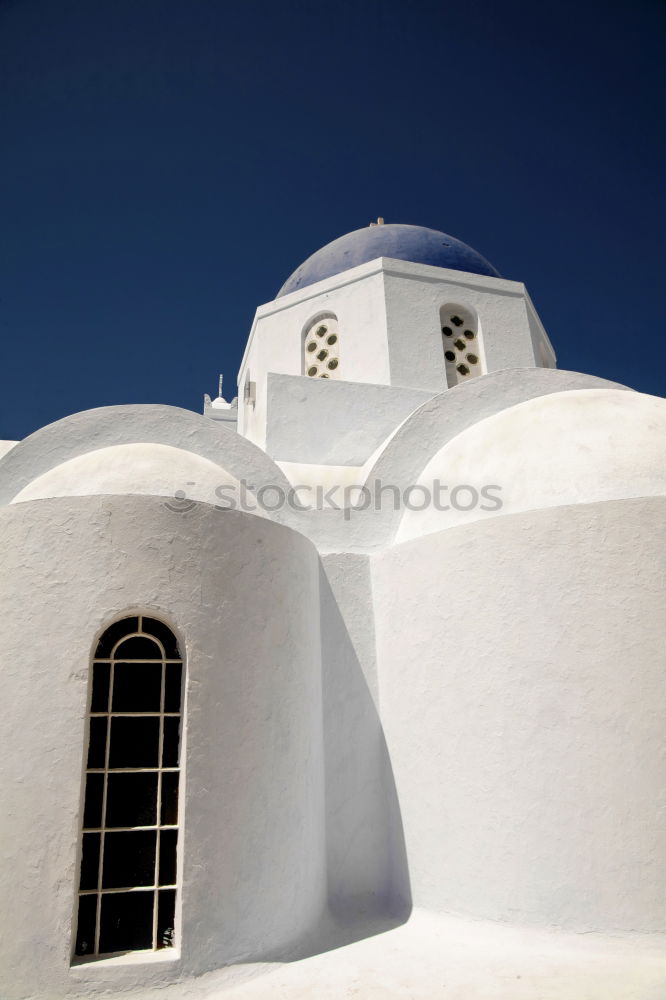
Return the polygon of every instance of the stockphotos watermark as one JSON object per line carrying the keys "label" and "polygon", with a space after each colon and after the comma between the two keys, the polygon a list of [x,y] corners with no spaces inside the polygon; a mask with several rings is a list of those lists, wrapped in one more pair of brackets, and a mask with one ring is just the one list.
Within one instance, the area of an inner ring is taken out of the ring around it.
{"label": "stockphotos watermark", "polygon": [[[324,487],[320,485],[299,484],[286,488],[277,484],[266,484],[258,487],[243,479],[237,484],[218,485],[214,490],[215,508],[222,510],[239,510],[252,513],[260,510],[269,515],[288,508],[297,513],[330,510],[341,511],[345,520],[349,520],[354,514],[369,510],[378,512],[388,508],[394,511],[405,510],[418,512],[427,510],[467,512],[474,510],[493,512],[502,510],[501,486],[497,484],[474,485],[466,484],[449,485],[436,478],[429,486],[418,483],[403,488],[377,479],[371,484]],[[194,508],[197,502],[184,489],[180,489],[164,504],[173,512],[186,513]],[[196,486],[196,482],[187,482],[188,487]]]}

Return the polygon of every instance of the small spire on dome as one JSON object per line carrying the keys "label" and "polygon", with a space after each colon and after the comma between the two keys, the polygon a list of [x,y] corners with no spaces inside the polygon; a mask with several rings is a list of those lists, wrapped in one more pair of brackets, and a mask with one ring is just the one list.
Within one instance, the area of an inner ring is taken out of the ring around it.
{"label": "small spire on dome", "polygon": [[371,228],[372,227],[377,226],[384,225],[384,218],[382,217],[378,217],[376,222],[372,222],[369,224]]}
{"label": "small spire on dome", "polygon": [[227,402],[222,395],[223,389],[223,375],[220,373],[218,381],[218,395],[214,400],[206,393],[204,396],[204,405],[203,412],[204,416],[214,419],[224,421],[235,426],[237,421],[237,396],[231,402]]}
{"label": "small spire on dome", "polygon": [[232,404],[227,402],[222,395],[223,387],[223,375],[220,373],[218,384],[218,395],[210,404],[213,409],[229,409]]}

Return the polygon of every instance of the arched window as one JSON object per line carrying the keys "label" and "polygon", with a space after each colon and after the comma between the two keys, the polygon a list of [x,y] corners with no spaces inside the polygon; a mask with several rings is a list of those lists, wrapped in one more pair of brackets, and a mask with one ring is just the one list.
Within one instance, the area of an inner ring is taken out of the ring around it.
{"label": "arched window", "polygon": [[478,323],[472,310],[456,305],[451,304],[440,307],[440,320],[445,361],[447,384],[450,387],[474,377],[482,373]]}
{"label": "arched window", "polygon": [[178,787],[183,664],[176,640],[169,627],[156,619],[141,615],[122,619],[109,626],[99,641],[93,659],[85,785],[78,915],[75,954],[93,956],[134,950],[167,948],[173,945],[177,883]]}
{"label": "arched window", "polygon": [[305,332],[303,344],[303,373],[310,377],[321,378],[339,378],[340,374],[339,332],[337,318],[332,314],[328,314],[310,323]]}

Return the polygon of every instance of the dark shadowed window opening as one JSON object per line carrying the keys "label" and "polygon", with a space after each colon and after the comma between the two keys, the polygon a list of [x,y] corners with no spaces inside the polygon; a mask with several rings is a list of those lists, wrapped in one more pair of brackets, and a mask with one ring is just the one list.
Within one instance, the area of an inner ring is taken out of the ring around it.
{"label": "dark shadowed window opening", "polygon": [[77,956],[93,956],[140,950],[157,950],[173,946],[177,884],[178,806],[183,663],[175,637],[166,624],[144,615],[122,619],[109,627],[100,639],[93,660],[87,752],[77,930],[75,952]]}

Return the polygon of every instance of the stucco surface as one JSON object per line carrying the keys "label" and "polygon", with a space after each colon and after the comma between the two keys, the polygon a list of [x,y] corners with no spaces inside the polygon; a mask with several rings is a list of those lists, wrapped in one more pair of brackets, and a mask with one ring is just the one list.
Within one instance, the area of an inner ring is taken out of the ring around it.
{"label": "stucco surface", "polygon": [[[267,380],[269,373],[302,376],[304,372],[303,341],[306,330],[317,319],[334,315],[339,333],[340,364],[335,377],[345,381],[406,388],[437,394],[447,387],[440,308],[448,305],[468,309],[478,317],[479,373],[554,364],[554,351],[522,283],[384,257],[342,272],[258,308],[239,373],[239,431],[262,448],[267,440]],[[244,400],[243,388],[248,380],[256,385],[256,400],[250,404]]]}
{"label": "stucco surface", "polygon": [[666,707],[663,631],[666,499],[648,498],[545,509],[462,526],[407,542],[372,560],[382,720],[394,770],[406,840],[414,905],[507,922],[566,927],[580,931],[663,931],[666,927],[665,729]]}
{"label": "stucco surface", "polygon": [[413,389],[403,389],[366,383],[312,379],[296,376],[269,374],[267,386],[268,425],[266,447],[267,453],[277,461],[351,466],[363,464],[407,416],[430,398],[430,392]]}
{"label": "stucco surface", "polygon": [[[385,261],[384,284],[387,322],[386,326],[392,386],[415,386],[437,392],[448,386],[442,338],[442,307],[449,316],[461,307],[474,315],[477,335],[474,351],[479,355],[478,374],[509,368],[529,368],[541,363],[535,347],[535,336],[530,324],[529,299],[523,284],[487,279],[492,287],[478,286],[470,276],[433,268],[395,267],[395,262]],[[543,341],[546,351],[551,346],[542,327],[536,341]]]}
{"label": "stucco surface", "polygon": [[78,413],[46,426],[23,440],[0,461],[0,504],[9,503],[32,481],[65,462],[99,449],[128,444],[159,444],[188,451],[221,466],[235,479],[246,477],[258,486],[267,483],[276,483],[288,487],[287,481],[280,470],[267,455],[242,436],[223,424],[214,422],[202,416],[180,408],[153,404],[103,407]]}
{"label": "stucco surface", "polygon": [[[261,998],[454,997],[460,1000],[662,1000],[666,995],[666,779],[663,607],[666,572],[666,403],[591,376],[555,370],[552,346],[522,283],[456,269],[461,261],[389,252],[391,226],[363,231],[361,242],[326,248],[295,275],[289,293],[258,309],[241,366],[238,411],[205,402],[207,417],[169,406],[115,406],[72,415],[17,443],[0,441],[0,637],[3,653],[0,777],[4,815],[0,830],[0,996],[3,1000]],[[71,963],[78,879],[91,651],[101,631],[116,618],[141,612],[164,619],[177,634],[186,662],[176,948]],[[409,488],[431,489],[435,480],[447,487],[500,488],[501,507],[406,510]],[[305,337],[324,317],[335,318],[340,364],[325,382],[304,378]],[[480,375],[452,388],[458,361],[443,356],[448,321],[473,343]],[[295,510],[291,485],[308,485],[309,510]],[[253,513],[222,509],[246,499]]]}
{"label": "stucco surface", "polygon": [[[165,1000],[347,1000],[401,998],[405,1000],[620,1000],[661,1000],[666,992],[666,942],[663,936],[566,935],[505,927],[484,921],[473,921],[416,910],[405,924],[367,939],[321,955],[278,966],[255,966],[225,970],[159,994]],[[155,992],[141,992],[136,1000],[157,1000]]]}
{"label": "stucco surface", "polygon": [[[497,372],[468,381],[429,400],[407,417],[362,468],[284,463],[291,483],[342,487],[332,497],[333,502],[344,506],[344,487],[366,485],[373,496],[386,487],[385,499],[376,505],[373,499],[364,510],[357,489],[348,494],[348,502],[359,509],[287,510],[283,521],[311,538],[320,551],[374,552],[393,542],[404,518],[405,529],[420,531],[432,519],[435,530],[454,525],[460,519],[501,515],[503,508],[486,514],[478,505],[469,513],[454,511],[439,513],[435,510],[407,515],[404,503],[395,508],[390,490],[393,486],[404,496],[415,483],[431,486],[434,476],[450,487],[469,482],[478,487],[489,484],[490,466],[484,467],[484,453],[476,444],[495,441],[494,432],[484,437],[491,418],[529,401],[552,396],[554,411],[570,409],[567,426],[571,430],[571,415],[584,411],[586,393],[599,391],[599,401],[605,400],[602,389],[611,393],[613,411],[630,413],[629,422],[638,435],[642,435],[640,414],[664,404],[615,384],[584,374],[537,368]],[[517,446],[523,435],[529,436],[529,428],[520,428],[514,453],[508,440],[499,440],[496,452],[488,448],[488,456],[499,463],[501,482],[512,487],[517,508],[520,494],[528,507],[530,501],[537,506],[639,494],[638,481],[652,483],[646,494],[660,489],[662,462],[651,468],[639,439],[624,450],[625,476],[615,475],[615,456],[608,444],[586,462],[584,450],[567,466],[566,439],[557,441],[557,428],[548,426],[545,433],[554,437],[565,471],[547,473],[544,481],[558,487],[548,493],[529,470],[529,461],[548,464],[548,451],[535,442],[524,452]],[[590,403],[591,420],[601,441],[628,440],[631,427],[607,428],[595,415]],[[447,445],[461,460],[454,468],[436,459],[438,455],[447,455]],[[631,464],[642,472],[636,483],[629,478]],[[607,484],[608,490],[600,494],[595,476]],[[654,432],[655,450],[659,452],[661,436]],[[305,502],[313,500],[314,490],[302,496]],[[507,417],[511,426],[520,425],[520,419]],[[577,392],[581,392],[581,409],[576,409]],[[421,503],[421,494],[415,493],[414,503]],[[576,474],[583,472],[579,486]]]}
{"label": "stucco surface", "polygon": [[493,484],[494,494],[502,503],[500,510],[486,500],[466,510],[450,506],[451,491],[444,497],[447,510],[438,510],[433,504],[422,510],[405,510],[396,539],[402,541],[457,524],[544,507],[635,497],[666,495],[666,400],[642,394],[611,389],[583,389],[547,395],[518,404],[472,426],[444,446],[426,465],[417,483],[430,490],[435,480],[459,489],[460,506],[469,506],[475,498],[470,486],[480,494],[486,484]]}
{"label": "stucco surface", "polygon": [[[467,429],[488,418],[522,402],[555,393],[598,388],[609,388],[629,391],[624,387],[590,375],[553,369],[533,368],[495,372],[463,383],[432,398],[408,417],[392,436],[367,472],[365,483],[370,486],[376,481],[395,484],[403,491],[419,480],[428,463],[445,445]],[[387,509],[385,530],[390,538],[398,528],[403,512]]]}
{"label": "stucco surface", "polygon": [[[355,279],[348,274],[326,283],[318,292],[307,292],[258,307],[239,374],[239,430],[260,447],[265,447],[267,428],[267,382],[269,373],[302,377],[304,366],[304,340],[306,332],[315,320],[333,315],[336,319],[339,333],[340,363],[336,376],[345,381],[386,385],[391,381],[385,333],[386,322],[383,272],[380,267],[361,270]],[[256,386],[256,402],[248,405],[241,390],[249,378]]]}
{"label": "stucco surface", "polygon": [[[302,536],[267,521],[199,504],[186,514],[173,513],[158,497],[90,497],[34,501],[0,510],[2,545],[0,589],[5,706],[0,723],[3,754],[0,763],[3,805],[0,916],[0,996],[55,998],[76,987],[83,996],[125,986],[170,981],[233,962],[270,958],[276,950],[289,950],[316,925],[326,902],[319,573],[317,553]],[[71,932],[76,895],[89,663],[95,638],[114,617],[144,609],[172,624],[187,660],[182,873],[182,957],[137,966],[86,965],[70,971]]]}
{"label": "stucco surface", "polygon": [[189,499],[216,503],[216,489],[220,486],[236,487],[239,481],[228,474],[221,465],[188,451],[167,445],[135,443],[100,448],[68,460],[37,477],[17,494],[12,503],[53,497],[104,494],[132,495],[141,494],[174,498],[181,490]]}
{"label": "stucco surface", "polygon": [[328,877],[329,905],[334,913],[353,927],[361,915],[389,918],[406,913],[410,902],[407,866],[403,834],[390,761],[378,711],[373,613],[368,556],[332,552],[322,560],[321,601],[322,672],[324,715]]}

